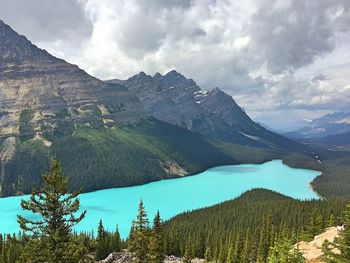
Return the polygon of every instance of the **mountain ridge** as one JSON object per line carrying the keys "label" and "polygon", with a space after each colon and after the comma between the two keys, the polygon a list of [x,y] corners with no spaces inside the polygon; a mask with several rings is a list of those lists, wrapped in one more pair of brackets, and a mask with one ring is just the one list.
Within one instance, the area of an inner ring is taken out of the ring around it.
{"label": "mountain ridge", "polygon": [[213,138],[232,143],[256,147],[273,148],[289,148],[293,150],[303,150],[302,145],[270,131],[253,121],[235,101],[232,97],[221,90],[217,87],[209,91],[202,90],[193,79],[188,79],[180,73],[174,70],[163,75],[157,72],[153,77],[141,72],[125,80],[114,79],[106,81],[106,83],[117,83],[126,86],[132,93],[138,97],[146,112],[150,115],[163,121],[186,128],[190,130]]}
{"label": "mountain ridge", "polygon": [[335,113],[330,113],[320,117],[313,120],[307,125],[293,132],[283,134],[292,138],[320,138],[325,137],[331,135],[344,134],[342,133],[350,132],[350,112],[333,112]]}

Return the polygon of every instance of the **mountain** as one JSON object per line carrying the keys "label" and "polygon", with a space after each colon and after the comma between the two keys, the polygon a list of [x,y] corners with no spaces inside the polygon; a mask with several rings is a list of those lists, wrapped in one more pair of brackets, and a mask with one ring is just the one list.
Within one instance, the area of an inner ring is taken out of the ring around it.
{"label": "mountain", "polygon": [[299,140],[303,142],[303,143],[317,145],[324,148],[328,149],[332,151],[350,151],[350,132],[346,132],[346,133],[331,135],[319,138],[299,138]]}
{"label": "mountain", "polygon": [[209,137],[232,143],[248,146],[268,148],[274,148],[294,150],[301,150],[303,146],[295,142],[268,130],[256,123],[246,114],[242,108],[237,105],[233,98],[218,88],[207,91],[201,90],[194,80],[188,79],[174,70],[173,70],[164,75],[157,73],[153,76],[147,75],[143,72],[133,76],[126,80],[110,80],[105,83],[117,83],[126,87],[134,94],[138,97],[146,112],[157,119],[182,127]]}
{"label": "mountain", "polygon": [[309,124],[292,133],[286,133],[285,135],[292,138],[318,138],[325,137],[331,135],[341,134],[343,133],[350,132],[350,112],[334,112],[336,113],[331,113],[311,121]]}
{"label": "mountain", "polygon": [[[5,196],[31,192],[32,187],[40,184],[42,171],[47,170],[49,161],[53,158],[58,158],[61,162],[64,174],[69,177],[72,189],[86,191],[141,184],[162,179],[183,176],[199,172],[216,165],[241,163],[257,163],[281,156],[275,151],[245,147],[211,139],[180,127],[156,119],[144,110],[146,100],[140,100],[129,88],[124,87],[122,82],[106,83],[89,75],[78,67],[54,56],[32,44],[27,38],[18,34],[1,20],[0,28],[0,195]],[[183,105],[197,105],[190,93],[165,101],[181,100]],[[216,121],[213,115],[199,107],[195,107],[194,114],[210,116]],[[178,74],[170,75],[165,86],[177,83]],[[182,78],[183,90],[193,83]],[[182,111],[178,109],[180,116],[184,116],[190,112],[185,106]],[[170,116],[170,112],[164,111],[163,115]],[[193,87],[193,92],[199,88]]]}
{"label": "mountain", "polygon": [[334,135],[329,135],[325,137],[319,139],[319,142],[325,145],[327,145],[333,149],[344,150],[350,150],[350,132],[346,132],[346,133]]}
{"label": "mountain", "polygon": [[13,135],[43,133],[49,133],[57,128],[58,122],[63,119],[76,124],[81,123],[101,121],[106,125],[110,125],[117,121],[133,121],[146,116],[137,98],[128,92],[124,86],[107,84],[89,75],[77,67],[53,56],[44,50],[39,49],[24,37],[19,35],[0,20],[0,134]]}

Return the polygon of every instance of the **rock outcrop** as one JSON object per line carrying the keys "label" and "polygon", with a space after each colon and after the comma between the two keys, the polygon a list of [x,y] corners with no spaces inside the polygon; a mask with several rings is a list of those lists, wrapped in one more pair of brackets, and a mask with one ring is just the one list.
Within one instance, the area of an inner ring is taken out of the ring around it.
{"label": "rock outcrop", "polygon": [[325,230],[325,232],[324,232],[319,235],[315,236],[313,241],[308,242],[302,241],[297,244],[298,249],[302,252],[305,258],[307,263],[321,263],[325,262],[322,259],[323,254],[322,249],[322,245],[327,239],[329,242],[333,242],[335,238],[339,236],[336,227],[330,227]]}
{"label": "rock outcrop", "polygon": [[[106,259],[97,262],[100,263],[131,263],[135,262],[135,261],[132,256],[128,251],[125,250],[121,252],[114,252],[109,255]],[[166,263],[182,263],[184,262],[183,258],[172,256],[166,256],[163,262]],[[192,259],[191,263],[202,263],[206,262],[202,259],[194,258],[196,259]]]}

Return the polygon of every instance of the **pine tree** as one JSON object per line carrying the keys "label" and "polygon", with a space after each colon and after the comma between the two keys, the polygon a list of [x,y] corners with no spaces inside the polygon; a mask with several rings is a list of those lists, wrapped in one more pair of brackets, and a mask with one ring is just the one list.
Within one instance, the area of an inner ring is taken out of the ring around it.
{"label": "pine tree", "polygon": [[1,253],[2,257],[0,258],[2,258],[2,262],[3,262],[5,263],[7,259],[7,255],[6,251],[7,253],[6,246],[7,241],[6,243],[6,237],[4,237],[4,241],[3,241],[4,243],[3,244]]}
{"label": "pine tree", "polygon": [[3,252],[4,244],[3,236],[0,232],[0,263],[3,262],[2,256]]}
{"label": "pine tree", "polygon": [[109,250],[114,252],[118,252],[121,251],[121,239],[119,231],[118,226],[116,226],[116,229],[114,233],[112,234],[109,246]]}
{"label": "pine tree", "polygon": [[100,260],[105,259],[108,255],[107,239],[107,234],[104,228],[102,220],[100,219],[98,227],[98,231],[96,241],[96,251],[95,258],[96,260]]}
{"label": "pine tree", "polygon": [[266,217],[264,217],[262,225],[260,226],[259,237],[259,241],[257,253],[256,260],[257,263],[262,263],[266,261],[267,254],[268,254],[272,239],[271,236],[273,236],[273,228],[271,222],[271,212],[269,212]]}
{"label": "pine tree", "polygon": [[134,248],[135,242],[135,221],[133,221],[132,224],[129,234],[129,236],[127,242],[127,247],[129,251],[130,252],[134,252],[135,250],[135,246]]}
{"label": "pine tree", "polygon": [[226,256],[227,249],[225,245],[224,241],[221,241],[219,253],[218,258],[218,263],[226,263],[226,259],[227,255]]}
{"label": "pine tree", "polygon": [[149,257],[149,263],[162,263],[164,259],[164,236],[162,226],[162,224],[159,211],[158,210],[154,220],[149,242],[149,254],[148,259]]}
{"label": "pine tree", "polygon": [[305,227],[305,230],[303,234],[303,239],[307,240],[311,240],[315,237],[314,236],[322,232],[322,216],[318,213],[317,209],[313,209],[312,213],[310,214],[308,222]]}
{"label": "pine tree", "polygon": [[207,246],[209,247],[206,247],[205,256],[205,263],[209,263],[213,261],[213,256],[212,252],[211,247]]}
{"label": "pine tree", "polygon": [[176,224],[174,224],[173,227],[172,227],[168,237],[168,247],[166,253],[166,254],[171,255],[180,256],[181,254],[181,252],[179,238],[178,232],[176,230]]}
{"label": "pine tree", "polygon": [[328,227],[332,227],[335,226],[335,219],[333,214],[331,214],[328,220],[327,225]]}
{"label": "pine tree", "polygon": [[189,237],[186,243],[184,255],[183,263],[191,263],[192,257],[192,250],[190,238]]}
{"label": "pine tree", "polygon": [[231,244],[230,244],[228,248],[227,256],[226,261],[226,263],[233,263],[234,261],[234,249]]}
{"label": "pine tree", "polygon": [[[39,190],[33,190],[29,200],[22,200],[21,205],[24,210],[28,210],[35,214],[39,214],[41,219],[36,221],[30,220],[18,214],[18,220],[20,227],[25,233],[29,232],[31,240],[27,243],[28,247],[27,251],[32,251],[32,255],[37,258],[44,257],[46,262],[50,263],[72,262],[72,254],[70,250],[72,244],[74,244],[71,238],[73,226],[80,222],[85,216],[86,210],[78,216],[74,215],[78,212],[81,203],[77,197],[79,193],[77,192],[70,194],[68,187],[68,178],[62,176],[61,169],[58,160],[53,160],[50,167],[50,171],[42,176],[44,183],[43,187]],[[34,255],[33,253],[39,253],[39,255]]]}
{"label": "pine tree", "polygon": [[239,262],[239,248],[240,242],[239,244],[240,239],[240,235],[241,234],[237,233],[234,245],[233,256],[234,262]]}
{"label": "pine tree", "polygon": [[282,231],[281,236],[279,239],[275,241],[273,246],[270,248],[269,255],[267,261],[269,263],[301,263],[305,262],[305,259],[302,254],[298,249],[294,247],[296,240],[292,238],[289,238],[287,232],[288,232],[286,227],[285,224],[282,228]]}
{"label": "pine tree", "polygon": [[[339,238],[334,241],[333,243],[327,242],[323,245],[323,250],[325,254],[324,260],[327,262],[332,263],[345,263],[350,262],[350,202],[346,207],[343,218],[345,227],[345,230],[343,231],[339,234]],[[338,253],[333,250],[334,249],[338,250]]]}
{"label": "pine tree", "polygon": [[136,263],[147,263],[148,257],[149,235],[149,223],[146,211],[145,210],[142,200],[141,199],[139,206],[137,218],[133,223],[132,232],[131,230],[130,237],[129,246],[129,250],[135,254]]}
{"label": "pine tree", "polygon": [[247,229],[246,235],[244,241],[241,255],[240,256],[240,262],[245,263],[251,262],[250,261],[250,253],[249,255],[250,247],[250,240],[249,229]]}

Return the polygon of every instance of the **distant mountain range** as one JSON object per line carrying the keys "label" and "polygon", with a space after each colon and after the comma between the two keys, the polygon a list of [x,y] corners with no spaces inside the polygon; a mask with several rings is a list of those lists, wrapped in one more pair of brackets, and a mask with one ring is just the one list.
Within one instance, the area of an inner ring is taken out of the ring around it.
{"label": "distant mountain range", "polygon": [[345,133],[350,132],[350,112],[337,112],[328,114],[314,120],[310,121],[308,125],[305,126],[294,132],[284,134],[292,138],[320,138],[332,135],[341,134]]}
{"label": "distant mountain range", "polygon": [[64,172],[70,179],[72,188],[87,191],[113,187],[129,186],[167,178],[182,176],[195,173],[216,165],[240,163],[256,163],[279,157],[286,151],[304,151],[303,145],[269,131],[253,121],[235,102],[231,97],[217,88],[207,92],[201,90],[195,82],[174,71],[161,75],[149,76],[142,72],[124,81],[116,80],[104,82],[91,76],[76,66],[53,56],[32,44],[26,37],[19,35],[0,20],[0,195],[4,196],[31,192],[32,187],[40,184],[40,175],[46,169],[50,159],[57,158],[61,161]]}

